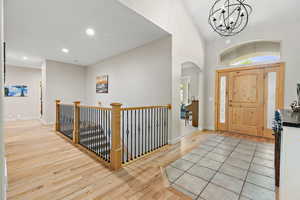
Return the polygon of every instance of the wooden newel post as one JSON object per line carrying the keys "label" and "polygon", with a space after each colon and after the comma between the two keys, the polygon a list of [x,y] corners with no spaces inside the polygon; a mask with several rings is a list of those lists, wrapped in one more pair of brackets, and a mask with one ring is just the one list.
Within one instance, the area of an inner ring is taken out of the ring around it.
{"label": "wooden newel post", "polygon": [[56,116],[55,127],[55,131],[60,131],[60,102],[62,101],[59,100],[54,101],[56,102]]}
{"label": "wooden newel post", "polygon": [[73,127],[74,125],[73,130],[73,143],[77,144],[79,143],[79,139],[80,125],[80,109],[79,104],[80,106],[80,101],[76,101],[72,103],[74,103],[74,120]]}
{"label": "wooden newel post", "polygon": [[112,138],[111,136],[112,143],[110,156],[111,158],[111,167],[113,170],[117,170],[121,168],[121,136],[120,132],[121,122],[121,108],[122,104],[118,103],[113,103],[111,104],[112,108]]}

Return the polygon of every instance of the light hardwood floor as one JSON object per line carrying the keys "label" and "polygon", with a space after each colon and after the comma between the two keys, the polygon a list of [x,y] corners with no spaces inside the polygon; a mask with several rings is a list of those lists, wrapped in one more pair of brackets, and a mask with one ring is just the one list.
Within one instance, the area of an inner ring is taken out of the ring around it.
{"label": "light hardwood floor", "polygon": [[[126,199],[168,199],[172,200],[181,199],[190,199],[190,198],[170,188],[167,180],[163,171],[163,167],[195,148],[198,141],[202,139],[203,135],[212,132],[199,132],[187,137],[178,144],[169,146],[163,150],[141,159],[128,165],[117,172],[113,172],[106,168],[104,166],[76,148],[71,144],[53,132],[53,128],[48,126],[42,126],[39,121],[26,121],[22,122],[9,122],[5,124],[5,139],[6,155],[8,167],[8,199],[36,200],[75,199],[115,199],[119,200]],[[247,137],[252,140],[266,141],[267,140]],[[244,137],[246,136],[234,135],[234,137]]]}

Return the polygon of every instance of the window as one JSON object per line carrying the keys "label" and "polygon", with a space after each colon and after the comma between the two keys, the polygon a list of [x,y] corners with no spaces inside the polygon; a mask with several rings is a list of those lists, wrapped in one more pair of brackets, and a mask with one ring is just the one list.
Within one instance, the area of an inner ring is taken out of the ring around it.
{"label": "window", "polygon": [[226,49],[220,56],[220,62],[219,64],[224,66],[229,65],[245,65],[255,63],[267,62],[278,61],[280,60],[280,49],[281,47],[280,42],[270,41],[254,41],[256,42],[252,42],[239,45],[233,47],[229,49]]}
{"label": "window", "polygon": [[280,60],[280,56],[272,55],[266,55],[264,56],[258,56],[245,59],[238,61],[234,61],[234,62],[230,64],[233,65],[245,65],[255,63],[265,62],[278,61]]}

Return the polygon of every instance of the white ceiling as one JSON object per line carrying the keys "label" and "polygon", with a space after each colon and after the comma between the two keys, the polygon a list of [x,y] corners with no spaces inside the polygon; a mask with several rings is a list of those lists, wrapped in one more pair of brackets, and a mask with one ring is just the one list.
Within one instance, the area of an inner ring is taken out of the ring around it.
{"label": "white ceiling", "polygon": [[[300,14],[299,9],[300,5],[300,1],[296,0],[244,0],[253,7],[253,11],[250,17],[249,26],[254,26],[258,24],[268,23],[278,25],[280,29],[280,23],[299,23],[300,19]],[[192,17],[195,23],[198,27],[200,32],[204,37],[205,39],[210,40],[216,38],[220,36],[212,30],[208,23],[208,15],[209,11],[215,0],[183,0],[187,9]],[[247,29],[243,30],[247,32]]]}
{"label": "white ceiling", "polygon": [[[142,45],[168,35],[169,34],[115,0],[49,0],[45,1],[37,0],[6,0],[6,23],[7,61],[10,64],[23,65],[41,65],[44,59],[49,59],[69,63],[84,65],[88,65],[93,64],[101,60]],[[85,33],[86,28],[93,28],[96,32],[95,37],[88,37]],[[71,50],[68,54],[61,52],[62,47]],[[29,57],[27,60],[23,60],[23,56]]]}

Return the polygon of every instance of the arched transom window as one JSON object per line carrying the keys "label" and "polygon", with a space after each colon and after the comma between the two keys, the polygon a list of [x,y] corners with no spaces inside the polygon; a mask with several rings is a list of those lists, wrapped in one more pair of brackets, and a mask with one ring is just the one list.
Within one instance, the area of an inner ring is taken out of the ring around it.
{"label": "arched transom window", "polygon": [[226,50],[220,55],[220,65],[244,65],[256,63],[266,62],[279,61],[280,59],[280,42],[272,41],[257,41],[248,43],[236,46]]}

